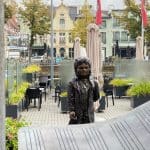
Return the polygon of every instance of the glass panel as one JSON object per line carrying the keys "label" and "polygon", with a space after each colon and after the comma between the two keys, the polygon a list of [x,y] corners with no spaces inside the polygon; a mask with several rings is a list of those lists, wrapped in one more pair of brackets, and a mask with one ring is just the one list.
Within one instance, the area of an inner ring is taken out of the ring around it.
{"label": "glass panel", "polygon": [[105,44],[106,44],[106,32],[101,32],[102,36],[102,43]]}
{"label": "glass panel", "polygon": [[117,41],[116,40],[120,41],[120,32],[116,31],[117,32],[113,32],[113,41]]}
{"label": "glass panel", "polygon": [[73,58],[74,56],[74,49],[73,48],[69,48],[69,58]]}
{"label": "glass panel", "polygon": [[113,19],[113,27],[117,27],[120,26],[120,23],[118,19],[114,18]]}
{"label": "glass panel", "polygon": [[66,40],[65,33],[59,33],[59,43],[61,44],[65,44],[66,42]]}
{"label": "glass panel", "polygon": [[102,24],[100,28],[106,28],[106,20],[104,20],[103,19]]}
{"label": "glass panel", "polygon": [[128,37],[127,32],[123,31],[122,33],[121,31],[121,41],[128,41]]}
{"label": "glass panel", "polygon": [[60,19],[60,28],[64,28],[65,26],[65,20],[64,19]]}
{"label": "glass panel", "polygon": [[[133,59],[121,59],[123,60],[119,60],[115,62],[115,77],[126,78],[131,78],[135,80],[145,80],[150,81],[150,62],[148,61],[140,61]],[[140,71],[139,69],[140,67]]]}
{"label": "glass panel", "polygon": [[25,76],[23,75],[25,75],[22,71],[25,66],[25,63],[20,62],[19,60],[10,59],[8,60],[7,58],[6,62],[5,71],[5,89],[6,93],[5,93],[7,101],[6,103],[9,103],[9,98],[12,92],[16,91],[16,93],[18,89],[20,84],[24,81],[25,81]]}

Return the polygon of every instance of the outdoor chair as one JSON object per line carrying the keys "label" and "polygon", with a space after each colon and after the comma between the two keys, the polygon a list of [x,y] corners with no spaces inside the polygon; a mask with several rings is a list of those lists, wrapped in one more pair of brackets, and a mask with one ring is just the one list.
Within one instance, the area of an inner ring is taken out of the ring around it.
{"label": "outdoor chair", "polygon": [[51,92],[51,86],[50,77],[48,76],[39,76],[39,83],[46,83],[46,88],[48,88],[48,86]]}
{"label": "outdoor chair", "polygon": [[107,78],[108,79],[104,78],[104,81],[103,90],[105,94],[105,98],[107,103],[107,108],[108,106],[108,96],[111,96],[112,98],[112,102],[114,106],[114,98],[113,94],[114,96],[113,91],[113,85],[110,85],[109,83],[111,79]]}
{"label": "outdoor chair", "polygon": [[61,89],[60,85],[57,85],[55,88],[55,97],[54,95],[55,99],[55,103],[57,101],[57,97],[59,100],[59,94],[61,93]]}
{"label": "outdoor chair", "polygon": [[27,110],[28,112],[28,107],[32,101],[33,99],[34,101],[34,107],[36,107],[36,100],[38,100],[38,110],[40,110],[42,102],[42,93],[40,89],[38,88],[28,88],[26,91],[25,97],[26,101],[25,103],[25,107]]}
{"label": "outdoor chair", "polygon": [[[40,82],[39,85],[40,90],[41,88],[42,93],[44,93],[45,97],[45,102],[46,100],[46,94],[47,82]],[[42,89],[43,87],[43,91]]]}

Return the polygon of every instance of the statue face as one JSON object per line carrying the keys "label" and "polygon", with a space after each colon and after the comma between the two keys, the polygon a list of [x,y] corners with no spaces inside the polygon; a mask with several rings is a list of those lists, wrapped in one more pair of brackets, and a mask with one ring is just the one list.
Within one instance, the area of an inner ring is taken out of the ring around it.
{"label": "statue face", "polygon": [[85,77],[89,75],[90,73],[90,68],[88,64],[82,63],[84,64],[79,65],[77,68],[77,74],[80,76]]}

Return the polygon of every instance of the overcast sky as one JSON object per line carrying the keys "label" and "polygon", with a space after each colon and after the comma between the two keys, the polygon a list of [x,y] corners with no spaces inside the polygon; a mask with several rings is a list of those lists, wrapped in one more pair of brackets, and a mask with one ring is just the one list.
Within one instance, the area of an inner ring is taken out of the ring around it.
{"label": "overcast sky", "polygon": [[[109,8],[111,4],[114,8],[116,7],[119,8],[119,7],[123,7],[123,5],[122,0],[101,0],[102,8],[102,10],[105,10]],[[82,4],[84,3],[84,0],[64,0],[64,3],[68,5],[73,4],[73,5]],[[90,4],[95,6],[96,9],[96,6],[97,0],[88,0],[88,1]],[[61,1],[59,0],[54,0],[56,4]],[[113,4],[119,4],[117,6]],[[119,3],[117,2],[120,1]],[[56,2],[57,1],[59,2]]]}
{"label": "overcast sky", "polygon": [[[124,5],[123,0],[101,0],[102,8],[102,10],[109,10],[110,8],[117,9],[123,9],[124,7]],[[83,4],[85,0],[63,0],[64,4],[69,5],[81,5]],[[94,5],[95,9],[96,7],[97,0],[87,0],[89,4]],[[53,0],[54,7],[55,6],[56,6],[60,5],[61,1],[62,0]],[[52,1],[50,0],[42,0],[48,3],[49,3]],[[21,0],[15,0],[18,2],[23,1]],[[141,0],[137,0],[135,1],[139,1]]]}
{"label": "overcast sky", "polygon": [[[102,10],[110,9],[109,8],[111,4],[114,8],[120,8],[121,7],[122,9],[123,5],[123,0],[101,0],[102,8]],[[85,0],[63,0],[64,4],[69,5],[82,5],[83,4]],[[97,0],[87,0],[89,4],[90,3],[92,5],[94,5],[96,9],[96,6]],[[53,0],[54,5],[57,5],[61,3],[61,0]],[[115,5],[116,4],[118,5]]]}

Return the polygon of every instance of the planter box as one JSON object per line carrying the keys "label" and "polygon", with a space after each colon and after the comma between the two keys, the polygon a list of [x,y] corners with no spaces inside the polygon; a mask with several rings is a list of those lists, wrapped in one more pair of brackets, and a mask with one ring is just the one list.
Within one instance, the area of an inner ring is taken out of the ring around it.
{"label": "planter box", "polygon": [[16,104],[12,105],[6,105],[6,117],[11,117],[15,119],[20,118],[22,109],[22,102],[19,102],[21,103],[14,105]]}
{"label": "planter box", "polygon": [[32,81],[33,76],[32,73],[28,73],[27,72],[26,77],[27,82],[32,83],[33,79]]}
{"label": "planter box", "polygon": [[140,105],[145,103],[146,102],[150,100],[150,95],[146,95],[148,96],[138,96],[140,97],[135,96],[131,98],[131,107],[134,108]]}
{"label": "planter box", "polygon": [[126,96],[126,92],[129,87],[130,86],[117,86],[119,87],[114,87],[114,92],[115,96],[118,96],[119,98],[123,96]]}
{"label": "planter box", "polygon": [[61,97],[60,95],[59,99],[60,97],[60,104],[61,102],[60,109],[61,107],[61,112],[65,113],[66,112],[69,110],[68,107],[68,98],[66,97]]}

